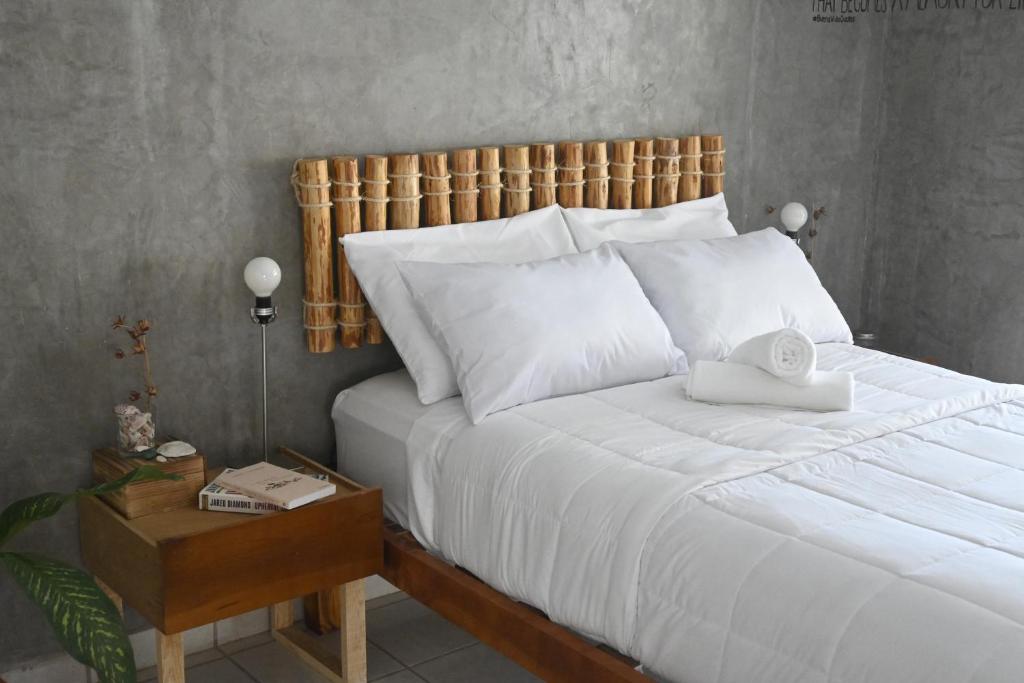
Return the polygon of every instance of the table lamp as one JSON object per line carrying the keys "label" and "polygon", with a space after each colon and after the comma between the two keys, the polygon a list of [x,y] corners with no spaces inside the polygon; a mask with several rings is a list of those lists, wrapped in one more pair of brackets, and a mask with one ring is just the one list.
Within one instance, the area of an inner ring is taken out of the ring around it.
{"label": "table lamp", "polygon": [[267,462],[269,457],[268,446],[268,410],[266,326],[276,319],[277,309],[272,303],[271,296],[281,281],[281,269],[275,261],[267,257],[258,257],[251,260],[246,266],[244,272],[244,281],[255,296],[255,304],[250,310],[250,319],[260,326],[262,347],[262,441],[264,461]]}

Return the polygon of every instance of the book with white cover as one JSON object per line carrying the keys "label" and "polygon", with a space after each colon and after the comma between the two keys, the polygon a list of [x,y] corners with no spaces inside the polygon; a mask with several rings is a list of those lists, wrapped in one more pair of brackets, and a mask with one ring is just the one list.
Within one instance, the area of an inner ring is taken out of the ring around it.
{"label": "book with white cover", "polygon": [[[219,476],[203,488],[199,494],[198,508],[202,510],[232,512],[251,514],[265,514],[281,510],[280,506],[257,500],[252,497],[230,489],[223,486]],[[224,473],[235,472],[233,468],[225,468]]]}
{"label": "book with white cover", "polygon": [[[230,512],[234,512],[246,514],[266,514],[282,510],[278,505],[258,500],[252,497],[223,486],[219,476],[210,482],[199,492],[198,503],[199,510]],[[328,476],[323,473],[295,468],[319,480],[327,480]],[[230,473],[237,470],[231,468],[225,468],[222,473]]]}
{"label": "book with white cover", "polygon": [[334,494],[337,490],[335,485],[298,472],[285,469],[269,463],[258,463],[230,472],[224,472],[216,479],[220,485],[262,501],[276,505],[285,510],[290,510]]}

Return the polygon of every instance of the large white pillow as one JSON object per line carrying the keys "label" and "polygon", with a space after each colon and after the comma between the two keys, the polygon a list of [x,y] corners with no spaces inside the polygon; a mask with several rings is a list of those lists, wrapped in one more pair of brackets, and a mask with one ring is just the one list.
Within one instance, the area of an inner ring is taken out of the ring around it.
{"label": "large white pillow", "polygon": [[734,236],[738,233],[729,220],[724,194],[720,193],[711,197],[683,202],[660,208],[615,210],[586,208],[575,208],[563,209],[563,214],[580,252],[595,248],[605,242],[614,240],[634,243],[684,239],[709,239]]}
{"label": "large white pillow", "polygon": [[417,313],[410,295],[395,265],[397,261],[410,260],[446,263],[475,262],[516,263],[539,260],[577,252],[557,205],[509,218],[414,230],[395,230],[357,233],[345,236],[343,242],[345,253],[365,295],[416,384],[419,400],[427,405],[459,393],[454,372],[449,361]]}
{"label": "large white pillow", "polygon": [[674,372],[685,372],[685,357],[674,345],[664,323],[653,308],[629,268],[609,245],[586,253],[518,265],[492,264],[447,264],[404,262],[398,266],[425,319],[452,362],[467,411],[474,425],[494,411],[546,398],[659,378]]}
{"label": "large white pillow", "polygon": [[699,241],[681,240],[642,244],[614,243],[615,247],[632,269],[647,295],[666,323],[676,344],[685,352],[691,365],[700,360],[722,360],[739,344],[755,336],[783,328],[794,328],[806,334],[813,342],[853,342],[850,328],[799,247],[774,227],[734,237]]}

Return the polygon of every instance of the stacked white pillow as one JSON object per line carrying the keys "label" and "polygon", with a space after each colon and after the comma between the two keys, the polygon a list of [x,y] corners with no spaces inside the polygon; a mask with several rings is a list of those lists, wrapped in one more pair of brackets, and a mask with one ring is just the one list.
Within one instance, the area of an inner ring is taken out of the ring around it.
{"label": "stacked white pillow", "polygon": [[784,328],[799,330],[816,343],[853,341],[851,331],[835,303],[824,288],[802,251],[793,241],[774,228],[765,229],[735,237],[707,240],[680,240],[641,244],[615,243],[615,247],[632,269],[647,295],[668,326],[676,343],[686,354],[691,365],[699,360],[724,360],[736,346],[753,337]]}
{"label": "stacked white pillow", "polygon": [[461,393],[471,419],[477,423],[489,413],[521,403],[685,372],[688,361],[724,359],[734,347],[753,336],[789,327],[807,334],[814,342],[851,341],[851,331],[799,248],[773,228],[737,237],[722,195],[656,209],[634,210],[561,209],[554,206],[505,219],[430,229],[360,233],[344,237],[344,247],[351,267],[416,384],[419,398],[425,405]]}
{"label": "stacked white pillow", "polygon": [[577,251],[558,206],[553,206],[510,218],[426,229],[375,231],[346,235],[343,241],[346,257],[365,295],[416,384],[419,399],[427,405],[459,393],[455,375],[450,362],[421,319],[395,264],[401,261],[426,261],[443,263],[484,262],[517,263],[541,260]]}
{"label": "stacked white pillow", "polygon": [[466,408],[474,425],[494,411],[541,399],[659,378],[685,369],[685,357],[673,344],[665,324],[650,304],[632,272],[609,245],[594,250],[543,261],[513,265],[490,263],[449,264],[405,262],[398,266],[422,314],[453,365]]}
{"label": "stacked white pillow", "polygon": [[615,210],[586,208],[563,209],[563,214],[578,250],[582,252],[595,248],[608,241],[620,241],[639,243],[681,239],[708,239],[735,236],[737,232],[729,220],[724,194],[720,193],[711,197],[683,202],[660,208]]}

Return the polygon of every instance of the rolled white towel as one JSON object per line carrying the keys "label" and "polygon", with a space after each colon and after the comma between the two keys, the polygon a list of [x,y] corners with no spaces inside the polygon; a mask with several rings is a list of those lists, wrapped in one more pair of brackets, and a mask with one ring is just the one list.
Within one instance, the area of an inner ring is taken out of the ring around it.
{"label": "rolled white towel", "polygon": [[737,363],[700,360],[690,369],[687,391],[691,399],[712,403],[729,404],[759,404],[819,411],[844,411],[853,409],[854,399],[854,381],[851,373],[820,371],[814,373],[811,383],[806,386],[796,386],[780,379],[758,368]]}
{"label": "rolled white towel", "polygon": [[805,386],[810,384],[816,369],[816,348],[812,340],[801,331],[790,328],[784,328],[776,331],[754,337],[737,346],[727,357],[727,361],[755,366],[794,385]]}

